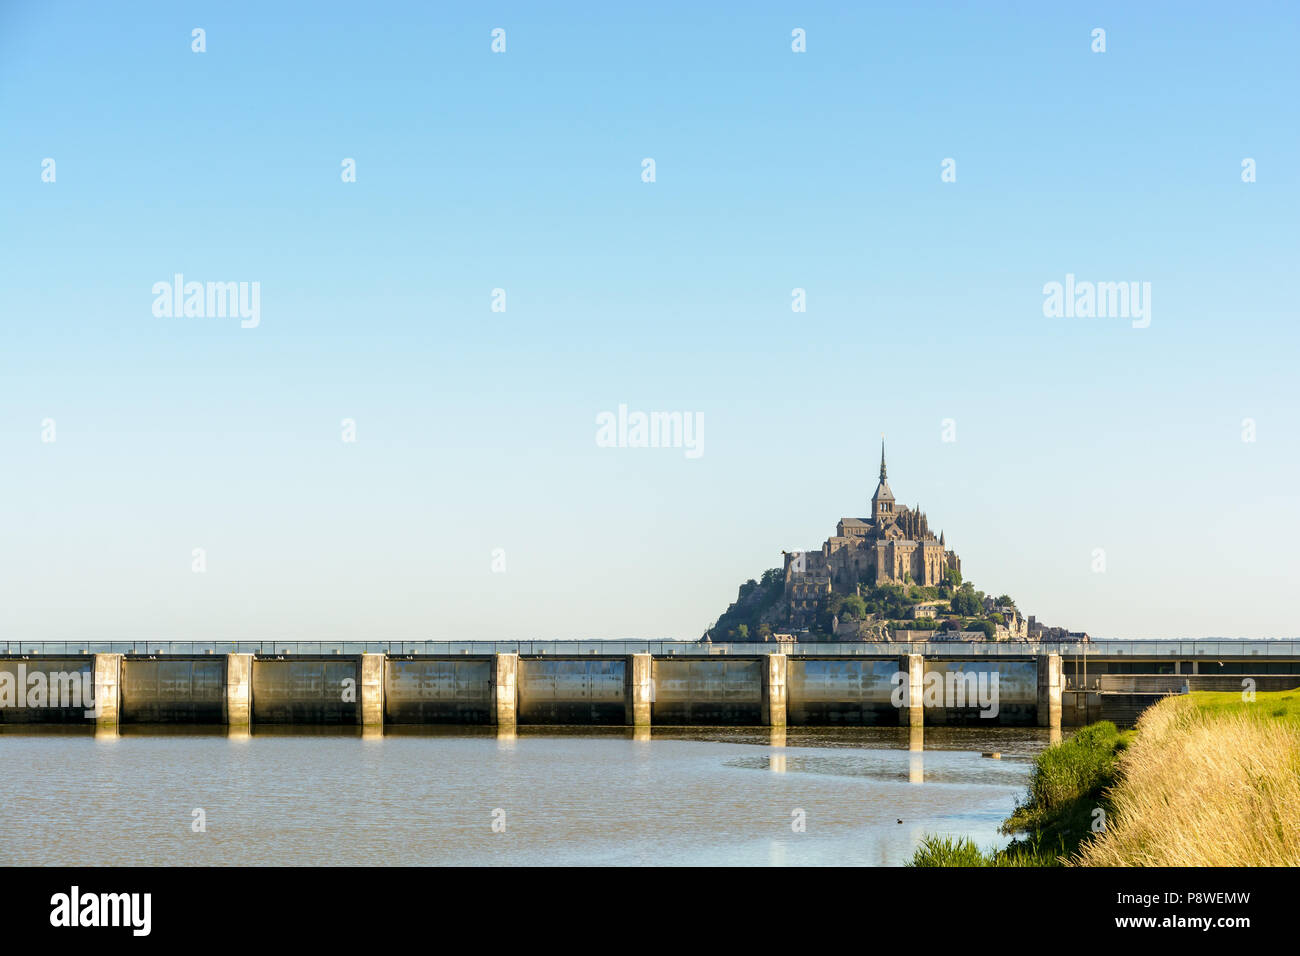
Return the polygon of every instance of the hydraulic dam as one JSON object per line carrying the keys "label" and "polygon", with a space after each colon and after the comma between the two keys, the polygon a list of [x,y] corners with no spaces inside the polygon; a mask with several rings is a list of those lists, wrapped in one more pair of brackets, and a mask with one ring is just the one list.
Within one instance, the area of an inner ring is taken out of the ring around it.
{"label": "hydraulic dam", "polygon": [[0,642],[0,724],[80,724],[106,730],[132,724],[360,726],[369,729],[401,725],[820,726],[1021,725],[1058,729],[1104,718],[1127,722],[1161,695],[1197,688],[1234,689],[1249,680],[1262,691],[1300,684],[1300,642],[1095,642],[1091,645],[1019,644],[705,644],[681,642],[541,641],[537,642],[371,642],[366,644],[305,642],[284,646],[174,642],[106,645],[41,642]]}

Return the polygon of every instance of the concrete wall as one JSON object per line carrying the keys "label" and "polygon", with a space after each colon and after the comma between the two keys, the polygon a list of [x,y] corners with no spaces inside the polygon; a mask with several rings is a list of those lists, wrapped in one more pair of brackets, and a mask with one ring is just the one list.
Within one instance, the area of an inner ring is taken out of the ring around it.
{"label": "concrete wall", "polygon": [[244,728],[250,726],[252,715],[252,669],[253,655],[248,653],[233,653],[226,656],[226,720],[231,727]]}
{"label": "concrete wall", "polygon": [[[16,683],[19,668],[90,674],[107,707],[98,724],[167,722],[247,726],[263,723],[340,724],[508,724],[708,725],[712,724],[824,726],[879,724],[981,724],[981,703],[972,697],[963,707],[950,700],[926,708],[933,679],[947,690],[949,674],[983,676],[986,691],[994,674],[998,681],[998,714],[990,723],[1072,725],[1096,718],[1074,692],[1063,692],[1058,654],[1029,660],[991,658],[951,661],[912,655],[904,657],[791,658],[779,653],[750,657],[723,655],[651,658],[650,654],[518,657],[514,654],[443,657],[356,655],[257,657],[249,654],[128,656],[108,655],[0,659],[0,672]],[[0,722],[86,720],[83,710],[0,708]],[[1239,676],[1211,678],[1237,689]],[[1258,681],[1260,690],[1271,689],[1268,675]],[[895,691],[898,672],[905,674],[904,687]]]}
{"label": "concrete wall", "polygon": [[1037,671],[1036,679],[1037,689],[1037,699],[1036,716],[1038,726],[1060,728],[1062,720],[1062,695],[1064,684],[1062,658],[1058,653],[1038,657],[1036,661]]}
{"label": "concrete wall", "polygon": [[252,701],[253,723],[360,724],[361,673],[359,655],[334,655],[318,657],[297,656],[290,659],[272,658],[254,658],[252,670]]}
{"label": "concrete wall", "polygon": [[1206,675],[1183,674],[1179,675],[1103,675],[1097,678],[1097,689],[1102,693],[1179,693],[1185,684],[1191,690],[1240,693],[1245,687],[1244,681],[1252,681],[1254,690],[1261,692],[1285,691],[1300,687],[1300,676],[1290,675],[1224,675],[1220,674]]}
{"label": "concrete wall", "polygon": [[1063,690],[1062,695],[1062,726],[1081,726],[1101,720],[1100,705],[1100,696],[1096,692],[1085,691]]}
{"label": "concrete wall", "polygon": [[109,653],[94,655],[94,676],[96,713],[95,723],[97,731],[116,733],[119,726],[119,718],[121,698],[121,673],[124,655]]}
{"label": "concrete wall", "polygon": [[492,677],[496,725],[500,728],[514,727],[517,723],[518,713],[518,693],[519,655],[514,653],[499,653],[494,655]]}
{"label": "concrete wall", "polygon": [[782,728],[787,725],[788,671],[788,657],[782,654],[773,654],[768,656],[763,671],[762,694],[760,713],[761,724],[768,726]]}
{"label": "concrete wall", "polygon": [[[42,656],[0,658],[0,678],[8,705],[0,707],[0,724],[39,723],[87,723],[86,706],[52,707],[48,705],[58,699],[58,694],[50,695],[49,689],[58,683],[61,675],[69,675],[84,687],[83,675],[89,675],[93,687],[95,657],[89,654],[65,657]],[[32,679],[39,673],[46,689],[45,706],[28,708],[28,690],[39,682]],[[63,700],[72,700],[67,695]]]}
{"label": "concrete wall", "polygon": [[360,707],[360,723],[365,727],[371,729],[382,729],[384,722],[385,675],[385,663],[386,655],[379,653],[361,654],[359,665]]}
{"label": "concrete wall", "polygon": [[226,654],[187,657],[125,657],[122,663],[120,723],[159,723],[224,724],[226,720]]}
{"label": "concrete wall", "polygon": [[651,714],[652,703],[655,697],[652,656],[648,653],[632,654],[629,659],[629,673],[625,719],[626,724],[641,728],[649,727],[652,721]]}
{"label": "concrete wall", "polygon": [[899,725],[901,712],[891,701],[894,675],[901,669],[897,659],[875,660],[859,658],[844,659],[828,658],[791,659],[788,664],[788,721],[793,725],[831,726],[850,725]]}
{"label": "concrete wall", "polygon": [[922,728],[924,723],[924,689],[925,661],[923,655],[911,654],[900,658],[899,663],[900,671],[907,675],[902,687],[902,708],[900,714],[900,724],[915,730]]}
{"label": "concrete wall", "polygon": [[518,724],[593,724],[622,725],[627,721],[628,663],[626,657],[542,658],[519,658],[518,689]]}
{"label": "concrete wall", "polygon": [[493,679],[494,660],[491,656],[466,657],[452,659],[419,657],[405,658],[389,658],[386,664],[385,693],[385,715],[387,722],[397,724],[491,724],[495,722]]}
{"label": "concrete wall", "polygon": [[1148,708],[1162,701],[1169,695],[1164,693],[1104,693],[1099,695],[1101,703],[1100,719],[1112,722],[1120,729],[1127,729],[1133,727],[1142,713]]}
{"label": "concrete wall", "polygon": [[[926,659],[924,665],[927,695],[932,681],[942,680],[945,691],[941,706],[930,706],[928,699],[924,711],[925,724],[935,726],[974,725],[1035,725],[1039,718],[1038,707],[1039,695],[1037,662],[989,659],[970,661],[946,661]],[[966,689],[973,686],[991,688],[994,675],[997,679],[997,712],[995,717],[981,717],[983,709],[967,694],[964,706],[954,697],[946,693],[950,680],[954,686],[961,681]],[[1059,699],[1058,695],[1058,722],[1059,727]]]}
{"label": "concrete wall", "polygon": [[765,659],[720,657],[700,658],[655,658],[652,668],[656,696],[651,707],[652,723],[656,725],[725,725],[730,724],[759,725],[763,723],[764,672],[768,665]]}

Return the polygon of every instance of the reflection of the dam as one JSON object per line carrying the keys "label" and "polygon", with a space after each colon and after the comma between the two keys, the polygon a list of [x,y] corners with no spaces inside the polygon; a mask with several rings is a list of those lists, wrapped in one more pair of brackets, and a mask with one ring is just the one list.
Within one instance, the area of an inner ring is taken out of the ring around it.
{"label": "reflection of the dam", "polygon": [[[786,732],[784,727],[778,728],[771,728],[769,746],[780,748],[786,747]],[[786,756],[782,754],[772,754],[769,760],[769,769],[777,773],[786,773]]]}
{"label": "reflection of the dam", "polygon": [[924,726],[914,725],[910,727],[908,747],[909,753],[909,783],[921,785],[924,781]]}

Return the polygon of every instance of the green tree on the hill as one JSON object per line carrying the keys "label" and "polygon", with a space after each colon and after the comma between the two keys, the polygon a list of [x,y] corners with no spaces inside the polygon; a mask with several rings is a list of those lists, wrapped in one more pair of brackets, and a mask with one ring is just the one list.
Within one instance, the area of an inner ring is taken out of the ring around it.
{"label": "green tree on the hill", "polygon": [[850,595],[845,598],[840,607],[840,616],[856,620],[860,620],[867,616],[868,611],[866,603],[859,595]]}
{"label": "green tree on the hill", "polygon": [[955,592],[950,602],[953,613],[964,616],[976,616],[982,613],[983,609],[982,603],[972,585],[968,582]]}

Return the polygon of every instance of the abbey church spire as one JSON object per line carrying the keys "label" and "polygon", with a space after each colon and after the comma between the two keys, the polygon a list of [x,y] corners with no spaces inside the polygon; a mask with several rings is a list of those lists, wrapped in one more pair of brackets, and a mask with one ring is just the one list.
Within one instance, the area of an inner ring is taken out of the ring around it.
{"label": "abbey church spire", "polygon": [[886,468],[883,435],[879,483],[872,498],[872,521],[877,523],[878,528],[883,516],[892,516],[895,510],[895,500],[886,479]]}

